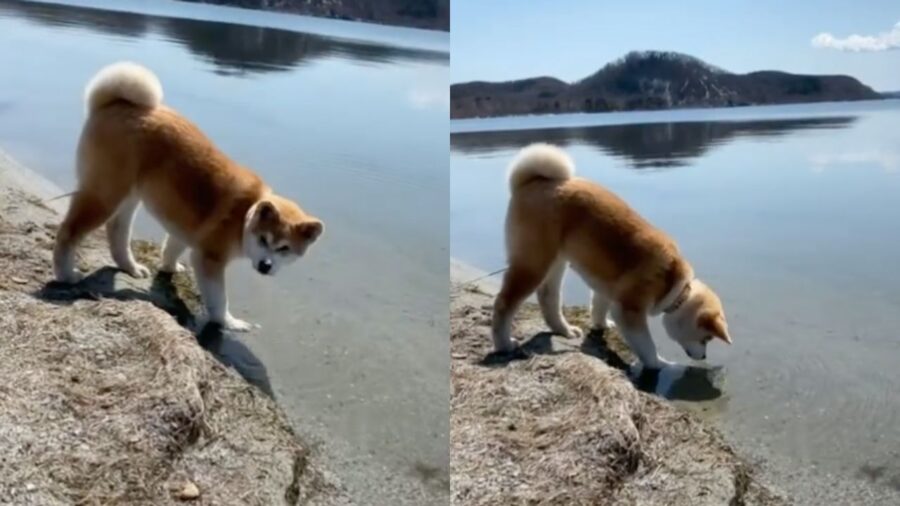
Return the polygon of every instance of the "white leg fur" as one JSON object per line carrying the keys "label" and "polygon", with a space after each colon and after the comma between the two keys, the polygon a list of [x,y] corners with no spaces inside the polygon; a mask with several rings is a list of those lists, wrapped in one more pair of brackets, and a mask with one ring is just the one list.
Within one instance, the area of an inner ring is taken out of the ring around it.
{"label": "white leg fur", "polygon": [[132,223],[140,202],[137,197],[132,196],[122,203],[116,213],[106,224],[107,236],[112,257],[118,267],[132,276],[138,278],[149,277],[150,271],[147,267],[136,262],[133,256],[130,244]]}
{"label": "white leg fur", "polygon": [[627,314],[617,305],[613,305],[611,309],[612,317],[629,346],[645,368],[659,369],[670,364],[658,355],[654,342],[650,333],[645,314]]}
{"label": "white leg fur", "polygon": [[73,284],[79,282],[84,276],[84,274],[75,269],[75,249],[71,247],[63,249],[58,247],[54,251],[54,268],[56,280],[63,283],[69,283]]}
{"label": "white leg fur", "polygon": [[495,350],[499,352],[508,352],[514,350],[518,345],[511,338],[512,317],[516,308],[510,308],[500,307],[499,299],[495,301],[492,321],[492,334]]}
{"label": "white leg fur", "polygon": [[537,291],[537,296],[544,319],[551,331],[560,335],[571,338],[581,337],[583,333],[579,328],[569,325],[562,312],[561,299],[561,290],[567,264],[565,260],[560,259],[555,262]]}
{"label": "white leg fur", "polygon": [[197,282],[207,313],[208,321],[220,324],[228,330],[241,331],[247,331],[254,327],[252,324],[234,317],[229,313],[227,295],[224,280],[224,272],[221,278],[208,277],[202,268],[200,254],[192,252],[191,259]]}
{"label": "white leg fur", "polygon": [[608,298],[607,298],[594,289],[592,292],[591,307],[591,323],[593,329],[602,330],[614,327],[614,323],[608,315],[611,304]]}
{"label": "white leg fur", "polygon": [[180,272],[184,271],[184,266],[178,262],[179,258],[187,248],[186,244],[171,235],[167,235],[164,241],[160,271],[171,273]]}

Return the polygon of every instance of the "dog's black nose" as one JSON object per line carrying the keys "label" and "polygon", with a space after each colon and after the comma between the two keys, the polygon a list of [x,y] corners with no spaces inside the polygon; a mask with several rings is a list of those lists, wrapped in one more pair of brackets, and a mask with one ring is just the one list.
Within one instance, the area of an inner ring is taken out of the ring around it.
{"label": "dog's black nose", "polygon": [[264,259],[258,263],[257,268],[260,273],[265,274],[270,273],[272,266],[272,262],[268,259]]}

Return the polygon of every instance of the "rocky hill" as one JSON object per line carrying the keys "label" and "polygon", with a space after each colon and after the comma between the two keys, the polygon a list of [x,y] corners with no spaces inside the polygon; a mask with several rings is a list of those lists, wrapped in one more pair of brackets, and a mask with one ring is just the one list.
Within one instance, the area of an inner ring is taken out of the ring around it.
{"label": "rocky hill", "polygon": [[505,82],[470,82],[451,85],[451,118],[460,118],[559,113],[624,111],[698,107],[725,107],[751,105],[878,99],[883,96],[849,75],[804,75],[773,71],[761,71],[744,74],[735,74],[713,66],[691,56],[672,52],[649,51],[631,53],[579,81],[570,84],[551,77],[541,77]]}
{"label": "rocky hill", "polygon": [[450,22],[449,8],[450,0],[182,0],[192,2],[207,3],[245,8],[272,10],[315,16],[351,20],[357,20],[385,24],[437,30],[449,31]]}

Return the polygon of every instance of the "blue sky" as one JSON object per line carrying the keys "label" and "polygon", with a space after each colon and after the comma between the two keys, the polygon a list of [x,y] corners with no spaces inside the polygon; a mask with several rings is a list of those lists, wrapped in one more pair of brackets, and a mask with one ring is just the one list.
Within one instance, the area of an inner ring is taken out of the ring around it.
{"label": "blue sky", "polygon": [[[849,74],[880,91],[900,89],[900,0],[837,1],[739,0],[726,1],[600,0],[452,0],[451,5],[451,82],[475,80],[507,80],[548,74],[570,82],[586,76],[605,64],[632,50],[660,49],[687,53],[730,71],[781,70],[798,73]],[[813,39],[824,32],[832,35],[818,38],[814,48]]]}

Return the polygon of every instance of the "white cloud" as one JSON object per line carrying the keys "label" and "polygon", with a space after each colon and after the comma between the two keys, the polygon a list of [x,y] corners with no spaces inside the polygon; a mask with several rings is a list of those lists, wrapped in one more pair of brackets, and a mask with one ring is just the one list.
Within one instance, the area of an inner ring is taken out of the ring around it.
{"label": "white cloud", "polygon": [[833,49],[844,51],[865,52],[873,52],[900,49],[900,21],[888,32],[881,33],[877,35],[858,35],[854,34],[842,39],[826,32],[816,35],[811,41],[813,47]]}

